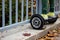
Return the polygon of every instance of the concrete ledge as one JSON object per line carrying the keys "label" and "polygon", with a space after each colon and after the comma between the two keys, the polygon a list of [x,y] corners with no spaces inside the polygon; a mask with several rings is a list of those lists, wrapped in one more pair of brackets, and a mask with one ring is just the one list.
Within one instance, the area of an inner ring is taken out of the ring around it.
{"label": "concrete ledge", "polygon": [[[0,40],[36,40],[38,38],[43,36],[47,34],[48,31],[54,29],[58,27],[60,27],[60,19],[58,19],[56,23],[48,25],[43,25],[47,27],[43,30],[35,30],[31,28],[30,24],[24,25],[25,26],[15,28],[7,31],[1,32],[0,33]],[[23,33],[31,33],[31,36],[23,36]]]}

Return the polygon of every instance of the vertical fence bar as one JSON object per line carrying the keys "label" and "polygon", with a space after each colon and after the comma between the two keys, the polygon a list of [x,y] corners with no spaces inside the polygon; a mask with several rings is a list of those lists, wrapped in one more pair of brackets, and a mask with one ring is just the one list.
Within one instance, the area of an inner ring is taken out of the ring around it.
{"label": "vertical fence bar", "polygon": [[5,0],[2,0],[2,27],[6,26],[5,25]]}
{"label": "vertical fence bar", "polygon": [[12,0],[9,0],[9,21],[10,19],[9,24],[12,24]]}
{"label": "vertical fence bar", "polygon": [[31,0],[31,12],[33,16],[33,0]]}
{"label": "vertical fence bar", "polygon": [[28,0],[26,0],[26,21],[28,18]]}
{"label": "vertical fence bar", "polygon": [[[59,0],[59,5],[60,3],[60,0]],[[60,5],[59,6],[59,10],[60,9]]]}
{"label": "vertical fence bar", "polygon": [[16,24],[18,21],[18,0],[16,0],[16,17],[15,15],[16,19]]}
{"label": "vertical fence bar", "polygon": [[36,14],[39,12],[37,11],[38,9],[38,0],[36,0]]}
{"label": "vertical fence bar", "polygon": [[56,13],[56,3],[57,5],[56,0],[54,2],[54,12],[56,15],[55,11]]}
{"label": "vertical fence bar", "polygon": [[54,2],[54,14],[55,12],[55,0]]}
{"label": "vertical fence bar", "polygon": [[42,0],[39,0],[39,14],[43,13],[42,12]]}
{"label": "vertical fence bar", "polygon": [[22,0],[22,4],[21,9],[22,7],[21,16],[21,21],[23,21],[23,17],[24,9],[24,0]]}
{"label": "vertical fence bar", "polygon": [[39,7],[40,3],[38,2],[41,0],[37,0],[37,5],[36,3],[37,7],[36,13],[40,14],[39,13],[39,9],[40,11]]}
{"label": "vertical fence bar", "polygon": [[60,10],[60,0],[59,1],[59,12]]}
{"label": "vertical fence bar", "polygon": [[59,10],[59,0],[58,1],[58,12]]}

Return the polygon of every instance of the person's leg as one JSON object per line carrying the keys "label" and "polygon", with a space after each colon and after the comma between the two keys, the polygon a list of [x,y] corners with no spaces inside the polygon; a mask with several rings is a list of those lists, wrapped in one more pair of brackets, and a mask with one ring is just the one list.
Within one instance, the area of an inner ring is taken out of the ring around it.
{"label": "person's leg", "polygon": [[50,8],[48,15],[48,16],[52,16],[51,17],[55,15],[54,12],[54,0],[49,0]]}
{"label": "person's leg", "polygon": [[42,15],[44,19],[48,19],[48,15],[47,17],[48,10],[47,12],[48,8],[48,1],[50,0],[42,0],[42,14],[40,15]]}
{"label": "person's leg", "polygon": [[47,14],[48,5],[48,1],[50,0],[42,0],[42,14]]}
{"label": "person's leg", "polygon": [[50,12],[54,12],[54,0],[49,0],[50,4]]}

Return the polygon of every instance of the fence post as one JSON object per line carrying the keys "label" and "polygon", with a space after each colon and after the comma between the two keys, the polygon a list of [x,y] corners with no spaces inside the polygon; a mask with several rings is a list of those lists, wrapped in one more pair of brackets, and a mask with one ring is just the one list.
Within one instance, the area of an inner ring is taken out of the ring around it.
{"label": "fence post", "polygon": [[31,0],[31,12],[33,16],[33,0]]}
{"label": "fence post", "polygon": [[24,0],[22,0],[22,4],[21,9],[22,7],[21,14],[21,23],[23,20],[24,15],[23,17],[24,11]]}
{"label": "fence post", "polygon": [[16,17],[15,15],[16,19],[16,24],[18,21],[18,0],[16,0]]}
{"label": "fence post", "polygon": [[2,27],[6,26],[5,25],[5,0],[2,0]]}
{"label": "fence post", "polygon": [[38,12],[38,0],[36,0],[36,15]]}
{"label": "fence post", "polygon": [[26,0],[26,21],[28,18],[28,0]]}
{"label": "fence post", "polygon": [[9,0],[9,21],[10,19],[9,23],[11,26],[12,22],[12,0]]}

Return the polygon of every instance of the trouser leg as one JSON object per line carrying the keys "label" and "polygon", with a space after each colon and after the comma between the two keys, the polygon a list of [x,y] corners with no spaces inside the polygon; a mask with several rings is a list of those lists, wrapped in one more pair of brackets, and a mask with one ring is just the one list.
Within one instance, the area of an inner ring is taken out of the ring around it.
{"label": "trouser leg", "polygon": [[48,11],[48,1],[50,0],[42,0],[42,14],[47,14],[48,13],[47,9]]}
{"label": "trouser leg", "polygon": [[50,6],[50,12],[54,12],[54,0],[49,0]]}

